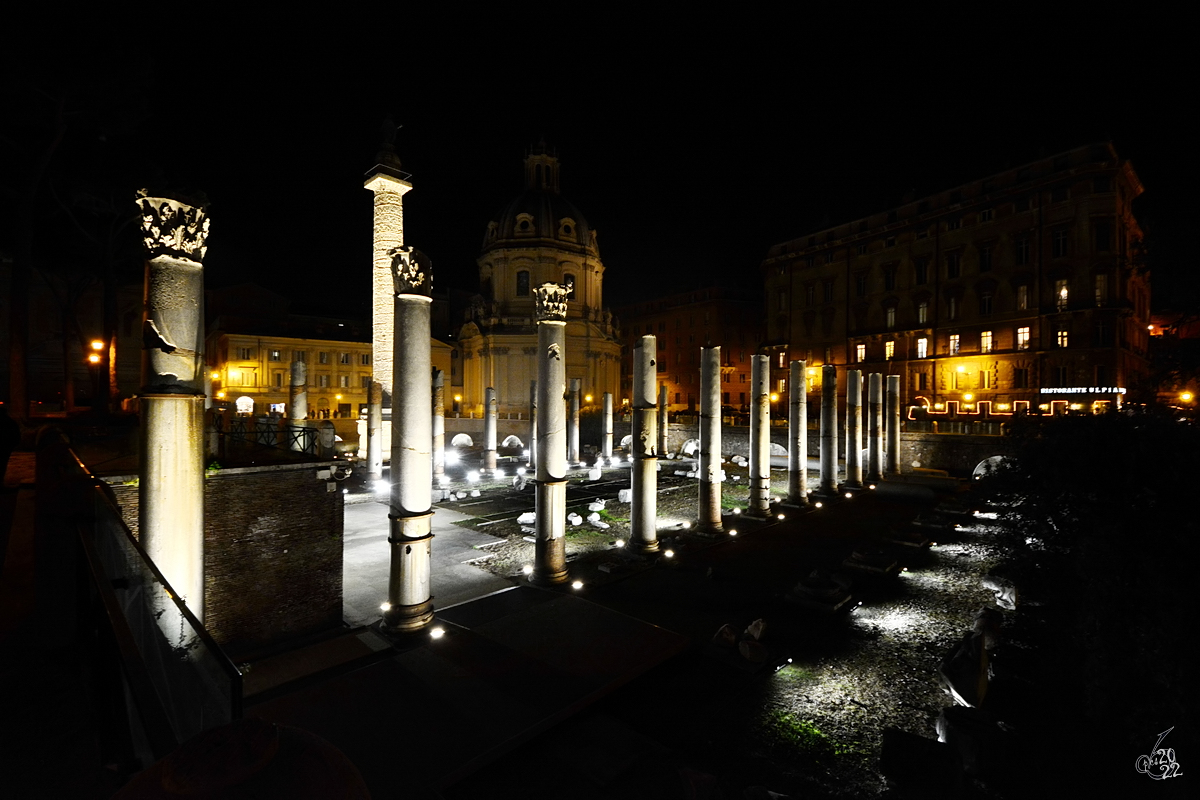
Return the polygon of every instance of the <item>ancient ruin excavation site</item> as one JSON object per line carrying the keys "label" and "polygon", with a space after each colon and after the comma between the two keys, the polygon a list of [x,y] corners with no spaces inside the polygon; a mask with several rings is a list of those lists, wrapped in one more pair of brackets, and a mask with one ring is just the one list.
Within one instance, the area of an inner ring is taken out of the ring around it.
{"label": "ancient ruin excavation site", "polygon": [[[5,729],[0,796],[19,798],[502,798],[643,799],[1181,797],[1196,752],[1184,666],[1197,531],[1194,503],[1200,288],[1184,245],[1196,208],[1176,111],[1151,100],[1152,76],[1098,56],[1112,31],[1084,31],[1076,18],[964,25],[947,41],[909,19],[872,32],[863,20],[780,19],[744,40],[731,24],[679,39],[682,20],[645,14],[619,39],[492,27],[478,46],[378,19],[340,39],[333,21],[300,37],[241,18],[197,50],[142,35],[136,48],[48,48],[18,60],[0,85],[0,434],[0,641]],[[1144,40],[1141,10],[1122,25],[1122,59],[1170,60]],[[854,31],[851,53],[824,43],[827,30]],[[991,67],[947,65],[965,48]]]}

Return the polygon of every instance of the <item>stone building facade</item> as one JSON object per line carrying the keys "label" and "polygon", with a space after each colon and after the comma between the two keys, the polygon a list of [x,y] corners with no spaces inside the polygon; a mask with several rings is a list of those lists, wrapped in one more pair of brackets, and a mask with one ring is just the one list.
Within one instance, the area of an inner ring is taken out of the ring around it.
{"label": "stone building facade", "polygon": [[559,160],[541,144],[525,158],[525,190],[501,210],[487,227],[478,263],[481,288],[458,335],[462,358],[462,413],[483,414],[485,389],[495,387],[500,415],[528,412],[531,381],[536,380],[536,325],[534,317],[534,289],[547,282],[568,284],[574,288],[567,301],[566,334],[566,379],[580,379],[583,393],[598,404],[604,392],[620,392],[620,346],[613,316],[603,303],[604,266],[599,254],[596,234],[580,211],[559,193]]}
{"label": "stone building facade", "polygon": [[659,386],[667,386],[668,408],[672,411],[697,411],[699,406],[700,352],[702,347],[721,346],[721,404],[745,411],[749,410],[751,359],[763,341],[762,292],[756,288],[751,290],[710,287],[637,303],[617,309],[626,338],[622,351],[622,399],[632,398],[632,344],[643,335],[653,334],[657,337],[658,357],[657,362]]}
{"label": "stone building facade", "polygon": [[[1131,205],[1144,189],[1130,163],[1120,158],[1110,143],[1101,143],[1078,148],[773,246],[762,265],[767,298],[765,351],[772,356],[772,388],[786,389],[788,360],[806,359],[810,368],[832,364],[902,376],[903,400],[929,414],[1003,415],[1022,410],[1098,409],[1121,402],[1148,374],[1149,275],[1140,262],[1141,233]],[[809,369],[810,392],[819,387],[820,370]]]}

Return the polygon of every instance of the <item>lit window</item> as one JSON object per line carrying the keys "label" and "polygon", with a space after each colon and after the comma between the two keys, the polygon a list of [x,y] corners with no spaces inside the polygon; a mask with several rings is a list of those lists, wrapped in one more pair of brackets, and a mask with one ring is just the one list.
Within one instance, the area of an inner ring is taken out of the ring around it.
{"label": "lit window", "polygon": [[885,311],[886,325],[889,330],[895,328],[896,322],[896,308],[893,306],[889,306]]}
{"label": "lit window", "polygon": [[329,374],[319,374],[318,377],[318,386],[326,389],[329,385]]}
{"label": "lit window", "polygon": [[1063,348],[1068,347],[1069,335],[1067,328],[1059,328],[1056,333],[1056,343],[1058,347]]}
{"label": "lit window", "polygon": [[329,364],[329,353],[326,351],[318,351],[318,364]]}
{"label": "lit window", "polygon": [[780,378],[777,382],[777,392],[782,395],[787,391],[787,384],[786,379]]}
{"label": "lit window", "polygon": [[350,375],[339,375],[339,388],[349,388],[350,384]]}
{"label": "lit window", "polygon": [[276,362],[282,360],[282,354],[280,350],[273,349],[269,351],[269,360]]}
{"label": "lit window", "polygon": [[885,344],[885,359],[890,360],[894,357],[895,343],[894,341],[886,341]]}
{"label": "lit window", "polygon": [[993,331],[981,331],[980,347],[981,353],[990,353],[993,349]]}
{"label": "lit window", "polygon": [[339,354],[339,363],[347,365],[351,363],[351,354],[347,352],[343,352]]}
{"label": "lit window", "polygon": [[949,351],[950,355],[958,355],[960,348],[960,334],[951,334],[949,337]]}
{"label": "lit window", "polygon": [[856,344],[856,362],[864,362],[866,359],[866,348],[865,344]]}
{"label": "lit window", "polygon": [[1022,327],[1018,327],[1016,334],[1016,349],[1021,350],[1026,350],[1029,348],[1030,340],[1030,328],[1026,326]]}
{"label": "lit window", "polygon": [[919,338],[917,341],[917,358],[923,359],[928,357],[928,338]]}
{"label": "lit window", "polygon": [[778,367],[782,368],[786,367],[786,352],[781,350],[778,354]]}
{"label": "lit window", "polygon": [[1067,311],[1069,295],[1068,282],[1066,279],[1060,279],[1055,281],[1055,287],[1056,307],[1058,311]]}

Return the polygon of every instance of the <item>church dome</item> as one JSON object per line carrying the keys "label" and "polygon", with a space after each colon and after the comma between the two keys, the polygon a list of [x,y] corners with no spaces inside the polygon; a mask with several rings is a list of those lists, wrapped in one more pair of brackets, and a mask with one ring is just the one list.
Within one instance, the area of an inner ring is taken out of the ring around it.
{"label": "church dome", "polygon": [[525,190],[510,202],[489,222],[482,248],[484,253],[497,248],[532,246],[536,247],[555,246],[575,252],[585,252],[598,257],[595,233],[578,208],[559,194],[559,171],[558,158],[546,152],[545,145],[540,145],[525,158]]}

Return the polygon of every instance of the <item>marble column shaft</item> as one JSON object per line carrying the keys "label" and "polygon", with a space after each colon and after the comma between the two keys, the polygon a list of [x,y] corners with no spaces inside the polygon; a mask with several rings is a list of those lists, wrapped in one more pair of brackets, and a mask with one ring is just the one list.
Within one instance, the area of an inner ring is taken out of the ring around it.
{"label": "marble column shaft", "polygon": [[871,483],[877,482],[882,479],[882,466],[883,404],[882,377],[881,373],[870,373],[868,380],[868,460],[867,481]]}
{"label": "marble column shaft", "polygon": [[613,452],[613,440],[614,436],[613,421],[613,396],[611,392],[605,392],[603,396],[603,431],[602,454],[604,458],[611,459]]}
{"label": "marble column shaft", "polygon": [[533,379],[530,383],[530,402],[529,417],[530,423],[528,445],[528,464],[530,469],[536,471],[538,444],[538,381]]}
{"label": "marble column shaft", "polygon": [[491,476],[495,473],[497,466],[497,443],[498,403],[496,389],[492,387],[486,387],[485,392],[484,448],[482,474]]}
{"label": "marble column shaft", "polygon": [[[140,542],[169,585],[201,623],[205,618],[204,545],[204,323],[200,315],[204,294],[203,261],[209,224],[203,207],[167,197],[139,195],[147,260],[145,266],[142,368],[139,396],[141,423],[139,478],[138,483]],[[175,606],[163,595],[150,600],[159,610],[159,627],[174,646],[185,643],[178,640],[183,626]]]}
{"label": "marble column shaft", "polygon": [[897,475],[901,474],[900,463],[900,426],[901,422],[900,397],[900,375],[888,375],[887,380],[887,446],[885,471],[887,475]]}
{"label": "marble column shaft", "polygon": [[392,425],[390,471],[389,543],[391,556],[388,590],[388,606],[383,615],[384,629],[394,632],[413,632],[421,629],[434,619],[430,592],[432,497],[432,419],[430,408],[432,364],[430,346],[430,276],[421,272],[411,248],[405,247],[393,252],[392,267],[394,284],[393,363],[406,367],[393,374],[391,413]]}
{"label": "marble column shaft", "polygon": [[382,385],[377,381],[373,380],[370,385],[368,401],[367,436],[367,469],[369,480],[373,481],[382,480],[382,454],[383,450],[382,421]]}
{"label": "marble column shaft", "polygon": [[634,349],[633,402],[633,458],[632,471],[631,548],[642,553],[657,552],[659,548],[656,521],[657,500],[658,416],[654,395],[657,376],[657,358],[656,337],[652,335],[641,336]]}
{"label": "marble column shaft", "polygon": [[822,367],[822,394],[820,428],[820,491],[830,497],[837,492],[837,390],[836,366],[827,364]]}
{"label": "marble column shaft", "polygon": [[721,510],[722,479],[721,456],[722,440],[720,390],[720,346],[701,348],[700,435],[698,524],[701,530],[719,531],[723,529]]}
{"label": "marble column shaft", "polygon": [[[659,456],[665,458],[668,453],[669,418],[668,387],[664,384],[659,386],[657,418],[657,452]],[[657,374],[654,379],[657,381]]]}
{"label": "marble column shaft", "polygon": [[791,361],[789,379],[788,456],[789,474],[788,503],[795,505],[803,504],[807,501],[808,487],[808,450],[806,361]]}
{"label": "marble column shaft", "polygon": [[862,370],[848,370],[847,375],[846,448],[845,462],[846,466],[844,486],[850,489],[858,489],[862,487],[862,467],[861,462],[862,440],[861,426],[862,416]]}
{"label": "marble column shaft", "polygon": [[432,374],[432,441],[433,477],[437,478],[445,474],[445,400],[444,371],[434,368]]}
{"label": "marble column shaft", "polygon": [[770,425],[769,357],[765,355],[753,355],[751,366],[751,396],[749,484],[750,493],[748,507],[749,514],[764,516],[769,513],[770,495]]}
{"label": "marble column shaft", "polygon": [[531,581],[545,585],[563,583],[568,577],[565,554],[566,503],[566,410],[563,396],[565,388],[565,307],[568,288],[558,284],[546,284],[538,288],[535,298],[537,312],[538,354],[537,404],[539,415],[538,423],[535,522],[535,561]]}
{"label": "marble column shaft", "polygon": [[569,381],[569,398],[568,439],[569,445],[568,460],[570,465],[578,465],[581,460],[580,440],[581,388],[581,380],[576,378]]}

